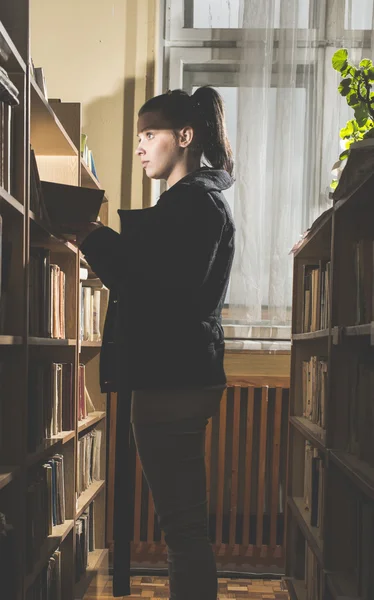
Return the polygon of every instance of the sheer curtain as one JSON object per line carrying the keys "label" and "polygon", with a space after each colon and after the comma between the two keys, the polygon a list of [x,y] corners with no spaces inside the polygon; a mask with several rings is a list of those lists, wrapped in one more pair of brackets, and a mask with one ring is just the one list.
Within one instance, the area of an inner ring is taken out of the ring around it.
{"label": "sheer curtain", "polygon": [[329,188],[332,166],[340,154],[339,130],[353,114],[337,91],[339,76],[331,67],[331,58],[337,48],[347,47],[353,61],[359,61],[363,56],[372,58],[373,0],[240,0],[239,14],[242,36],[238,99],[238,128],[236,146],[236,177],[234,215],[237,227],[237,247],[230,285],[225,324],[260,325],[262,330],[285,326],[284,336],[289,335],[292,293],[292,258],[289,253],[293,245],[318,215],[330,205]]}

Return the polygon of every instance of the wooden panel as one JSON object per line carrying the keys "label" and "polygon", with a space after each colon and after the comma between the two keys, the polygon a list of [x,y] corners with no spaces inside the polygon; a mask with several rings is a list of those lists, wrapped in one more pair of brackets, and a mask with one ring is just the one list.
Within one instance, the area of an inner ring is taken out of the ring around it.
{"label": "wooden panel", "polygon": [[51,182],[77,186],[79,182],[78,162],[76,156],[47,156],[37,155],[36,158],[40,179]]}
{"label": "wooden panel", "polygon": [[238,495],[238,485],[239,453],[239,444],[240,438],[239,434],[240,418],[240,401],[241,389],[239,386],[235,386],[234,391],[234,408],[233,421],[232,444],[232,457],[231,480],[230,526],[229,535],[229,544],[233,546],[235,544],[236,532],[237,509]]}
{"label": "wooden panel", "polygon": [[260,433],[259,456],[258,492],[257,507],[257,524],[256,543],[257,547],[261,547],[263,543],[263,519],[264,511],[265,489],[266,460],[267,432],[268,399],[268,388],[264,387],[262,390],[261,405],[261,418]]}
{"label": "wooden panel", "polygon": [[155,512],[153,498],[150,490],[149,489],[148,500],[148,512],[147,533],[147,541],[152,542],[154,541],[154,532]]}
{"label": "wooden panel", "polygon": [[142,469],[139,457],[137,453],[136,454],[135,479],[135,491],[134,514],[134,542],[139,544],[141,537],[140,538],[141,525],[141,511],[142,505],[141,501],[142,493]]}
{"label": "wooden panel", "polygon": [[49,103],[54,112],[69,136],[76,148],[80,150],[81,140],[81,103],[68,103],[53,99],[49,99]]}
{"label": "wooden panel", "polygon": [[245,457],[244,482],[244,498],[243,521],[243,546],[249,546],[250,532],[250,519],[251,497],[252,457],[253,434],[254,412],[254,388],[250,387],[247,391],[247,411],[246,434]]}
{"label": "wooden panel", "polygon": [[[283,528],[283,514],[279,507],[279,486],[285,486],[284,475],[280,476],[281,458],[285,452],[281,435],[282,412],[287,408],[285,403],[289,399],[282,389],[229,386],[222,400],[219,415],[208,421],[205,444],[208,510],[212,521],[210,531],[217,563],[220,569],[233,569],[254,571],[267,565],[282,570],[284,558],[282,540],[277,539],[277,532]],[[133,546],[135,566],[165,566],[166,550],[164,534],[159,541],[154,539],[154,505],[149,495],[147,515],[139,515],[141,490],[138,486],[136,493],[138,508],[135,513],[136,532]],[[139,521],[148,523],[146,536],[139,531]]]}
{"label": "wooden panel", "polygon": [[281,427],[282,403],[282,390],[279,388],[276,389],[274,423],[273,446],[272,467],[271,496],[271,506],[270,529],[270,545],[273,549],[276,545],[276,535],[277,519],[279,496],[278,489],[279,491],[279,479],[280,457]]}
{"label": "wooden panel", "polygon": [[290,374],[290,353],[285,351],[274,352],[262,351],[226,351],[225,356],[225,368],[228,378],[237,377],[241,378],[256,377],[267,377],[267,385],[274,385],[274,379],[285,378],[289,378]]}

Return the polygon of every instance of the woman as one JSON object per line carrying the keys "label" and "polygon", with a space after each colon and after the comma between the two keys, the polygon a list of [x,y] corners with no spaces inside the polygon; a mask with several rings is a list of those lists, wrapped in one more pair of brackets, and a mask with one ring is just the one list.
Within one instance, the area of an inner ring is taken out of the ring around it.
{"label": "woman", "polygon": [[[132,487],[128,479],[128,424],[130,413],[135,441],[146,479],[152,492],[156,511],[167,544],[171,600],[215,600],[217,595],[217,575],[213,553],[208,539],[204,447],[206,420],[217,411],[226,382],[223,364],[224,336],[221,324],[221,313],[227,289],[234,251],[234,226],[229,207],[221,191],[232,186],[232,153],[226,134],[222,99],[212,87],[201,87],[191,96],[180,90],[157,96],[146,103],[139,112],[137,154],[149,178],[166,180],[168,188],[152,208],[119,212],[121,220],[121,235],[106,227],[99,227],[84,239],[81,249],[92,268],[111,291],[101,355],[101,391],[115,390],[119,392],[117,421],[114,574],[114,596],[130,594],[128,572]],[[201,167],[202,158],[207,159],[212,167]]]}

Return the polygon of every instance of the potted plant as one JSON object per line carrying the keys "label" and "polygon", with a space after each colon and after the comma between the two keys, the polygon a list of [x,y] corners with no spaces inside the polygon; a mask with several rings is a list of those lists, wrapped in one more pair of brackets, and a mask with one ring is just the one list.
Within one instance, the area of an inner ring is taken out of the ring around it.
{"label": "potted plant", "polygon": [[[332,67],[342,75],[342,79],[339,85],[338,90],[341,95],[346,98],[347,104],[354,110],[354,118],[347,122],[346,126],[340,130],[340,137],[343,142],[343,150],[339,157],[339,161],[333,166],[333,173],[334,179],[331,184],[332,190],[337,187],[342,170],[343,163],[348,157],[352,148],[363,147],[369,144],[374,146],[374,94],[372,87],[374,80],[374,67],[373,62],[369,59],[363,59],[357,67],[350,62],[347,49],[342,48],[335,53],[332,58]],[[368,140],[367,142],[363,143],[364,140]]]}

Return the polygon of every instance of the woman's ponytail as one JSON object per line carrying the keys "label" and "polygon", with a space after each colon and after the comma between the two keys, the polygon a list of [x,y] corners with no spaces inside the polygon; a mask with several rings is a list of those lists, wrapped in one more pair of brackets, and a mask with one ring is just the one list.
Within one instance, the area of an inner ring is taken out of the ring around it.
{"label": "woman's ponytail", "polygon": [[194,112],[196,116],[196,131],[198,138],[199,144],[205,157],[215,169],[225,169],[232,176],[234,164],[231,146],[228,139],[226,130],[224,104],[221,96],[215,89],[209,86],[204,86],[198,88],[191,97]]}

